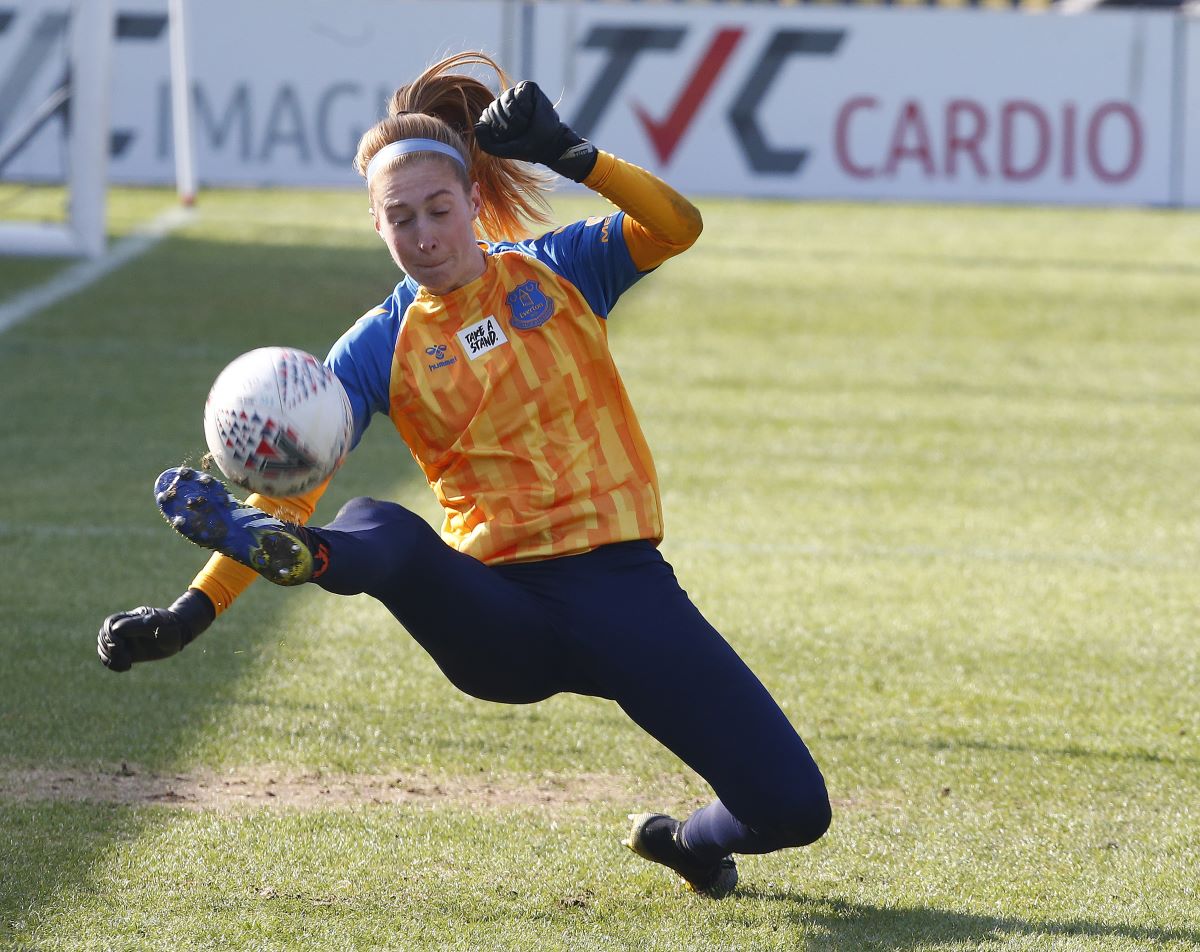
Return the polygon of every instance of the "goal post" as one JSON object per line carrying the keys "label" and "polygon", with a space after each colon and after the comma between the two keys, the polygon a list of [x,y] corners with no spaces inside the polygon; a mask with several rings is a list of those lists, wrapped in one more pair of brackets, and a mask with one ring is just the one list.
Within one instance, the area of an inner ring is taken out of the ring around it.
{"label": "goal post", "polygon": [[[37,124],[64,108],[67,122],[65,183],[67,192],[67,213],[64,222],[0,222],[0,255],[65,256],[102,256],[106,245],[106,194],[109,151],[109,103],[111,87],[114,18],[112,0],[76,0],[71,5],[67,25],[68,61],[65,88],[57,92],[64,101],[32,117]],[[27,123],[0,146],[0,155],[8,148],[19,148],[21,137],[35,134],[38,126]]]}
{"label": "goal post", "polygon": [[192,135],[192,113],[187,50],[186,12],[184,0],[169,0],[168,9],[170,56],[170,83],[172,94],[172,116],[176,185],[179,201],[185,206],[192,206],[195,201],[197,188],[195,170],[195,156]]}

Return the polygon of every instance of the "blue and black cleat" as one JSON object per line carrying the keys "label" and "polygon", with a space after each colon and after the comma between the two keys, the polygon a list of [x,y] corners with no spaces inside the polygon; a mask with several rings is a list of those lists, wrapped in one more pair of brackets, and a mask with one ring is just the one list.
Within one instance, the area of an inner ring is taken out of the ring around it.
{"label": "blue and black cleat", "polygon": [[222,554],[254,570],[273,583],[284,586],[296,585],[308,581],[313,573],[313,557],[299,527],[282,521],[261,510],[231,496],[221,482],[209,474],[185,466],[168,469],[157,478],[154,490],[155,500],[166,521],[189,541]]}
{"label": "blue and black cleat", "polygon": [[738,881],[738,872],[733,856],[726,856],[711,864],[701,864],[686,853],[678,837],[683,824],[670,816],[656,813],[630,814],[632,825],[629,837],[624,844],[638,856],[667,867],[681,877],[688,888],[697,893],[713,899],[720,899],[732,892]]}

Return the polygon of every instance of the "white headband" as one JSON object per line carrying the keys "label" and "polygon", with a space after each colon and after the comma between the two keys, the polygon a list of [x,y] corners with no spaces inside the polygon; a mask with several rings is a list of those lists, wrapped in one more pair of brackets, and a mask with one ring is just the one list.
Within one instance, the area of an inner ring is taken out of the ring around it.
{"label": "white headband", "polygon": [[424,138],[413,138],[400,140],[387,144],[374,155],[368,165],[365,178],[368,185],[381,167],[397,156],[418,152],[436,152],[453,158],[465,168],[466,164],[462,156],[455,148],[440,141]]}

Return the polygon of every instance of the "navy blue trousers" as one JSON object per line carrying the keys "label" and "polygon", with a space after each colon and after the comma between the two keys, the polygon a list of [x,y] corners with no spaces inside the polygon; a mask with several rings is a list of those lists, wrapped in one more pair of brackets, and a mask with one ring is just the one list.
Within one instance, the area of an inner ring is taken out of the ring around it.
{"label": "navy blue trousers", "polygon": [[484,700],[527,704],[565,691],[612,699],[639,725],[703,777],[720,799],[689,816],[682,831],[685,846],[704,862],[732,853],[762,853],[815,841],[830,825],[830,806],[823,777],[802,740],[760,681],[690,601],[654,544],[643,541],[616,543],[579,555],[491,567],[446,545],[424,519],[398,505],[363,497],[351,500],[328,526],[308,530],[328,551],[328,567],[315,583],[334,594],[369,594],[383,603],[460,690]]}

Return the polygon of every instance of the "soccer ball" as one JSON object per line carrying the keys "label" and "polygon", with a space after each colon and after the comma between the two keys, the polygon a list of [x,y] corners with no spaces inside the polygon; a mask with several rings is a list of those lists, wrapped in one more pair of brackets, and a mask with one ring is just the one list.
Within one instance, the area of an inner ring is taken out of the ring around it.
{"label": "soccer ball", "polygon": [[353,436],[352,410],[344,388],[335,374],[311,354],[291,348],[265,347],[243,354],[227,366],[216,379],[207,398],[204,416],[205,437],[212,457],[229,481],[245,489],[277,497],[293,496],[314,488],[336,471],[348,453]]}

